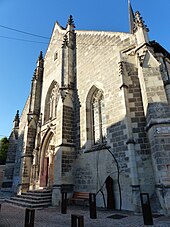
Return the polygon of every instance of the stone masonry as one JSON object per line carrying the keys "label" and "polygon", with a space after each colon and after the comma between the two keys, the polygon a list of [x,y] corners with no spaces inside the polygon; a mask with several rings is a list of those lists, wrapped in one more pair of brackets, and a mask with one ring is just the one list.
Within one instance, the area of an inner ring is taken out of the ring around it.
{"label": "stone masonry", "polygon": [[[61,203],[61,191],[68,191],[68,197],[72,197],[73,191],[81,191],[92,192],[96,194],[97,206],[101,207],[110,206],[109,200],[113,208],[141,212],[140,192],[149,193],[154,211],[170,215],[170,109],[170,54],[159,44],[154,41],[149,41],[148,30],[139,12],[133,13],[130,6],[131,15],[135,15],[131,20],[131,33],[96,31],[76,31],[72,16],[70,16],[65,29],[56,22],[47,51],[44,56],[40,53],[35,71],[33,76],[30,94],[17,126],[18,136],[14,147],[13,174],[10,179],[10,189],[18,193],[29,190],[50,188],[52,192],[52,203],[54,207]],[[6,164],[5,177],[10,169]],[[11,150],[9,150],[8,158],[9,160]],[[10,136],[11,145],[13,140]]]}

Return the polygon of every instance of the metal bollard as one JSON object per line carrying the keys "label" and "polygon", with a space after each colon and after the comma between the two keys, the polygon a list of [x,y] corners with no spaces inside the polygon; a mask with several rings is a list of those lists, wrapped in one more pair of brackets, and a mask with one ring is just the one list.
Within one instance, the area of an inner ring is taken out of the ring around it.
{"label": "metal bollard", "polygon": [[35,214],[35,210],[33,209],[26,208],[25,215],[25,226],[23,227],[34,227],[34,220]]}
{"label": "metal bollard", "polygon": [[62,196],[61,207],[61,212],[62,214],[66,214],[67,212],[67,192],[62,192]]}
{"label": "metal bollard", "polygon": [[90,218],[93,219],[97,219],[96,208],[96,194],[94,193],[90,193],[89,196],[89,202],[90,214]]}
{"label": "metal bollard", "polygon": [[84,216],[80,215],[78,215],[72,214],[71,217],[71,227],[84,227]]}
{"label": "metal bollard", "polygon": [[149,198],[149,194],[147,193],[140,193],[142,208],[143,215],[144,225],[153,225],[153,219],[151,209]]}
{"label": "metal bollard", "polygon": [[0,204],[0,213],[1,211],[1,205],[3,204]]}

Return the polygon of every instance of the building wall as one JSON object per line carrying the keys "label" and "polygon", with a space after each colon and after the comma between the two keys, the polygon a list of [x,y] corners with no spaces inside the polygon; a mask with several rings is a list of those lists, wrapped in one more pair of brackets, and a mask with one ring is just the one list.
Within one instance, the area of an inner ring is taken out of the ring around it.
{"label": "building wall", "polygon": [[[106,114],[107,134],[107,144],[111,149],[115,156],[119,164],[120,170],[120,179],[123,198],[122,203],[123,208],[133,210],[132,200],[132,171],[133,165],[137,165],[138,179],[143,190],[147,187],[147,191],[153,193],[154,181],[150,155],[150,151],[146,133],[144,134],[143,130],[146,125],[146,121],[143,110],[140,86],[138,78],[138,73],[136,67],[136,62],[135,58],[125,59],[127,62],[125,67],[129,74],[127,77],[120,75],[119,68],[119,64],[121,60],[120,54],[120,50],[126,49],[127,47],[135,44],[134,36],[128,34],[114,33],[110,33],[85,32],[78,31],[76,36],[77,46],[77,81],[78,95],[80,103],[80,143],[81,147],[80,154],[74,164],[74,176],[75,190],[84,191],[97,192],[103,184],[103,190],[106,198],[107,196],[105,182],[107,177],[110,176],[114,179],[114,190],[116,203],[116,207],[119,208],[119,193],[117,183],[117,173],[116,164],[114,160],[106,149],[95,150],[87,139],[87,118],[86,105],[88,93],[91,87],[94,86],[104,91],[104,98]],[[131,157],[131,151],[126,143],[129,139],[128,124],[127,119],[129,114],[131,120],[132,133],[136,140],[135,151],[136,159],[133,161]],[[124,79],[128,87],[128,103],[126,104],[123,90],[121,87]],[[103,206],[103,200],[100,192],[97,196],[98,205]],[[147,171],[151,174],[146,174]],[[131,196],[127,197],[128,193]]]}
{"label": "building wall", "polygon": [[[149,193],[150,197],[154,196],[156,191],[155,185],[160,183],[169,185],[169,161],[168,157],[169,140],[169,109],[168,105],[169,89],[167,84],[167,91],[164,90],[165,77],[161,73],[169,68],[160,70],[160,65],[153,52],[147,39],[143,40],[145,36],[139,36],[143,32],[147,33],[145,27],[140,27],[136,34],[113,32],[75,31],[74,40],[69,41],[74,45],[70,47],[66,38],[65,33],[71,40],[70,25],[65,30],[56,23],[44,60],[44,69],[41,96],[41,105],[40,110],[41,122],[32,121],[34,131],[37,131],[34,149],[29,151],[33,156],[31,171],[35,169],[38,173],[33,172],[26,178],[31,177],[31,188],[41,188],[48,185],[44,178],[44,158],[49,158],[49,173],[49,185],[53,191],[53,206],[61,203],[61,192],[63,185],[77,191],[85,191],[97,193],[97,206],[104,206],[107,199],[106,179],[110,176],[113,180],[113,191],[115,203],[115,207],[124,209],[137,211],[140,207],[140,191]],[[90,132],[93,123],[89,113],[90,93],[95,89],[101,90],[104,98],[107,136],[107,143],[95,145]],[[24,174],[21,170],[24,162],[21,158],[25,148],[30,142],[27,129],[29,106],[29,98],[21,117],[14,175],[14,189],[17,190],[17,185]],[[46,108],[48,93],[54,83],[59,87],[55,118],[46,119]],[[156,121],[159,126],[168,127],[165,129],[167,138],[155,135],[156,126],[151,125]],[[167,188],[167,195],[165,199],[158,194],[162,207],[169,210],[169,192]],[[69,84],[70,80],[74,85],[73,87]],[[162,146],[164,150],[161,154]]]}

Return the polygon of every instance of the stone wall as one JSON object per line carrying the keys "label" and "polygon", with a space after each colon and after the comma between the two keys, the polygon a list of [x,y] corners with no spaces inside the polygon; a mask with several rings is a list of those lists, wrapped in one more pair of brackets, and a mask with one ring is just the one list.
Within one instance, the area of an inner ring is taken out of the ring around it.
{"label": "stone wall", "polygon": [[[139,40],[146,41],[140,36],[143,28],[140,27],[140,34],[129,34],[116,32],[70,31],[71,25],[65,30],[56,23],[53,32],[44,60],[44,70],[41,101],[42,124],[39,128],[38,141],[38,147],[34,148],[36,124],[30,117],[32,128],[26,124],[27,120],[28,107],[27,103],[21,120],[17,150],[15,176],[19,180],[19,168],[21,157],[25,151],[30,159],[29,163],[23,160],[21,164],[23,170],[22,175],[29,182],[32,150],[38,151],[37,166],[39,177],[44,171],[44,159],[50,159],[49,169],[44,172],[53,171],[51,175],[54,180],[52,200],[54,205],[60,205],[61,193],[63,187],[71,192],[74,184],[74,191],[85,191],[97,193],[97,206],[104,206],[107,198],[106,178],[111,177],[113,181],[113,190],[116,209],[122,204],[122,209],[137,211],[136,207],[140,208],[139,192],[146,192],[153,196],[155,192],[155,181],[160,190],[162,205],[169,204],[169,193],[164,183],[169,184],[169,137],[169,119],[170,113],[166,96],[169,96],[169,87],[166,95],[164,89],[163,76],[160,71],[160,65],[154,56],[149,44],[138,47]],[[106,142],[101,144],[94,144],[94,138],[92,130],[93,122],[91,103],[92,94],[95,89],[101,92],[104,102],[107,135]],[[58,90],[55,116],[46,117],[45,107],[48,95],[53,84],[57,84]],[[121,189],[122,202],[120,199],[120,190]],[[43,185],[47,186],[47,179]],[[168,195],[164,201],[164,194]],[[118,185],[118,178],[120,185],[120,189]]]}
{"label": "stone wall", "polygon": [[[140,81],[142,89],[142,95],[147,125],[146,130],[147,130],[151,148],[151,154],[153,166],[155,177],[155,181],[157,190],[156,190],[159,197],[159,200],[164,211],[164,212],[169,214],[170,210],[169,206],[170,206],[169,200],[170,196],[169,185],[170,184],[169,177],[169,172],[168,167],[169,161],[169,144],[170,110],[168,103],[167,96],[164,86],[163,79],[164,78],[161,74],[159,62],[154,57],[151,53],[147,52],[145,59],[142,69],[139,68]],[[165,190],[161,189],[165,187]]]}
{"label": "stone wall", "polygon": [[[132,194],[131,186],[130,170],[128,166],[129,159],[127,155],[128,149],[126,143],[127,139],[126,124],[125,120],[126,116],[126,110],[125,108],[123,94],[120,88],[122,84],[122,79],[119,75],[119,51],[134,42],[133,36],[127,34],[115,33],[109,34],[111,33],[83,32],[79,32],[78,30],[76,39],[77,41],[77,83],[78,95],[80,103],[80,143],[82,150],[79,150],[80,154],[74,164],[73,171],[75,179],[74,178],[75,190],[81,191],[98,192],[99,188],[103,191],[106,200],[107,195],[105,182],[108,176],[111,176],[114,182],[114,190],[116,205],[117,209],[120,206],[119,193],[117,182],[117,177],[118,171],[113,158],[106,149],[91,147],[87,140],[87,124],[93,124],[88,122],[87,123],[86,107],[87,97],[90,89],[94,86],[103,91],[106,115],[107,133],[107,145],[111,147],[111,151],[115,156],[119,164],[120,172],[120,181],[123,198],[122,204],[124,209],[132,209],[130,198],[126,196]],[[98,206],[104,206],[103,198],[101,193],[97,193],[97,202]]]}

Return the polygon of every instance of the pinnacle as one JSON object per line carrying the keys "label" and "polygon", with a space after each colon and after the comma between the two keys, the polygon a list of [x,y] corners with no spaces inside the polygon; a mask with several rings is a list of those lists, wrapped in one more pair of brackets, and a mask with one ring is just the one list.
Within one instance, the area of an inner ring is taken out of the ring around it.
{"label": "pinnacle", "polygon": [[140,12],[138,10],[135,14],[135,22],[137,26],[138,24],[138,26],[143,28],[146,29],[147,33],[149,30],[145,24],[142,17],[141,16]]}
{"label": "pinnacle", "polygon": [[71,14],[68,20],[68,24],[70,25],[74,24],[73,18]]}
{"label": "pinnacle", "polygon": [[71,27],[75,28],[73,17],[74,16],[70,15],[68,21],[68,23],[66,24],[73,26]]}
{"label": "pinnacle", "polygon": [[63,38],[63,42],[62,47],[66,47],[68,44],[68,38],[66,33]]}
{"label": "pinnacle", "polygon": [[19,111],[18,109],[13,122],[19,122]]}
{"label": "pinnacle", "polygon": [[38,60],[43,60],[43,54],[41,50],[40,53]]}

